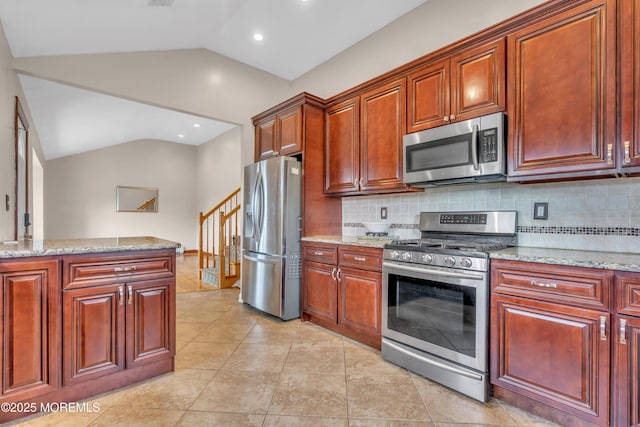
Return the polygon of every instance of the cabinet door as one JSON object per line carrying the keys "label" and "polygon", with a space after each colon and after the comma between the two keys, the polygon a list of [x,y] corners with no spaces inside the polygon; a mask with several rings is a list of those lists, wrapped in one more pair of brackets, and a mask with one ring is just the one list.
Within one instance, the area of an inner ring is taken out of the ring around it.
{"label": "cabinet door", "polygon": [[175,352],[175,294],[175,280],[158,280],[127,285],[127,368],[133,367],[160,359],[173,356]]}
{"label": "cabinet door", "polygon": [[455,55],[451,59],[451,113],[450,120],[463,120],[505,110],[505,93],[506,89],[505,76],[506,69],[505,40],[501,39],[494,43],[467,50]]}
{"label": "cabinet door", "polygon": [[303,106],[298,106],[277,116],[278,132],[277,139],[278,147],[276,155],[291,155],[300,153],[302,151],[303,139],[302,121],[303,111]]}
{"label": "cabinet door", "polygon": [[597,171],[615,171],[616,114],[615,67],[616,61],[615,2],[608,0],[593,0],[519,30],[507,38],[508,79],[513,90],[509,91],[508,109],[509,113],[509,176],[513,181],[525,177],[532,179],[546,179],[590,175]]}
{"label": "cabinet door", "polygon": [[359,113],[359,96],[326,109],[326,114],[325,169],[325,193],[338,193],[353,192],[359,189]]}
{"label": "cabinet door", "polygon": [[640,367],[639,363],[640,353],[640,318],[625,316],[616,316],[616,331],[614,344],[615,348],[614,355],[614,370],[613,375],[614,383],[613,426],[640,426]]}
{"label": "cabinet door", "polygon": [[272,157],[274,156],[278,149],[276,143],[277,145],[276,137],[277,133],[276,128],[276,118],[274,117],[261,122],[256,126],[255,155],[255,160],[257,161]]}
{"label": "cabinet door", "polygon": [[[640,166],[640,5],[637,0],[623,0],[618,3],[622,9],[620,34],[621,52],[621,74],[622,78],[621,89],[621,144],[621,165],[623,169]],[[639,172],[636,168],[635,173]]]}
{"label": "cabinet door", "polygon": [[343,325],[357,332],[366,334],[379,338],[381,334],[382,275],[376,272],[340,267],[339,278],[339,311],[338,322]]}
{"label": "cabinet door", "polygon": [[409,75],[407,79],[408,93],[408,115],[407,132],[414,132],[448,123],[450,112],[450,61],[448,59],[427,64]]}
{"label": "cabinet door", "polygon": [[67,290],[63,292],[64,314],[63,351],[65,356],[64,361],[64,383],[68,385],[109,374],[122,370],[125,365],[125,285],[106,285],[95,287]]}
{"label": "cabinet door", "polygon": [[304,312],[308,314],[325,320],[334,324],[337,324],[337,294],[336,267],[333,265],[304,261],[303,268],[303,283],[302,296],[303,300],[302,304]]}
{"label": "cabinet door", "polygon": [[402,180],[403,172],[402,138],[405,133],[405,117],[406,89],[405,78],[364,93],[361,98],[360,165],[360,191],[378,191],[406,187]]}
{"label": "cabinet door", "polygon": [[0,278],[2,285],[0,296],[0,307],[2,311],[2,325],[0,329],[1,345],[0,352],[2,363],[2,386],[0,397],[15,400],[28,398],[53,391],[59,388],[59,330],[60,326],[59,313],[59,298],[58,265],[57,261],[22,262],[4,262],[0,264]]}
{"label": "cabinet door", "polygon": [[610,348],[610,313],[604,312],[493,294],[492,298],[491,343],[491,383],[597,424],[609,425]]}

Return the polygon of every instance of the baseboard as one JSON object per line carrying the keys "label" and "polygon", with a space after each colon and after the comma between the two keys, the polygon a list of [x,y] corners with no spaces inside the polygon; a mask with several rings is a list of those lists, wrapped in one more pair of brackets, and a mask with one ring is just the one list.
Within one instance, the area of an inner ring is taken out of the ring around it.
{"label": "baseboard", "polygon": [[194,249],[190,250],[186,250],[185,248],[184,253],[185,254],[197,254],[198,252],[199,251]]}

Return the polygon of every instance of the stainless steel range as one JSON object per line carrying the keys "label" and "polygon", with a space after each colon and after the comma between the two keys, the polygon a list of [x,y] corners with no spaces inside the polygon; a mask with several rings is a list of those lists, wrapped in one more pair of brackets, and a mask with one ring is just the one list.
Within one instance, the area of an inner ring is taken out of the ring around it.
{"label": "stainless steel range", "polygon": [[421,239],[397,241],[385,245],[383,268],[383,302],[382,357],[387,360],[483,402],[488,400],[488,327],[489,299],[489,251],[516,245],[516,211],[483,211],[479,212],[421,212],[420,217]]}

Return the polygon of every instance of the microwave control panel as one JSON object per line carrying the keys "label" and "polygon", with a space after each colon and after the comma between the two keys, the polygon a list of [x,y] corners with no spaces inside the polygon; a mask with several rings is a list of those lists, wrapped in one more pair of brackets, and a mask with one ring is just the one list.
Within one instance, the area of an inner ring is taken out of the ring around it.
{"label": "microwave control panel", "polygon": [[479,133],[479,163],[485,163],[494,162],[498,160],[498,131],[496,127],[491,129],[481,130]]}

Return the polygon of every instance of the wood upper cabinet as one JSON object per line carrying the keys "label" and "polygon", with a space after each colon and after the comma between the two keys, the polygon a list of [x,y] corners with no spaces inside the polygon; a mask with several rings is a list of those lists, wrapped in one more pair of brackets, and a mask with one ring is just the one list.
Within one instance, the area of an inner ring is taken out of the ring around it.
{"label": "wood upper cabinet", "polygon": [[518,396],[518,403],[525,399],[528,409],[550,418],[563,425],[581,425],[579,421],[607,426],[610,420],[611,353],[614,329],[611,308],[614,272],[605,270],[512,261],[492,260],[491,273],[491,288],[490,375],[496,397],[510,399],[506,391]]}
{"label": "wood upper cabinet", "polygon": [[452,121],[457,121],[505,110],[505,40],[501,39],[480,46],[467,49],[444,59],[428,63],[408,75],[408,99],[407,132],[414,132],[446,124]]}
{"label": "wood upper cabinet", "polygon": [[509,148],[508,177],[512,181],[554,179],[592,175],[596,173],[614,173],[616,168],[616,4],[615,0],[591,0],[517,30],[507,37],[507,74],[509,83],[508,108]]}
{"label": "wood upper cabinet", "polygon": [[621,54],[619,58],[621,70],[621,137],[620,164],[622,172],[637,174],[640,170],[640,5],[637,0],[620,0],[618,4],[620,9],[620,50]]}
{"label": "wood upper cabinet", "polygon": [[617,427],[640,426],[640,286],[640,274],[624,272],[625,273],[616,273],[616,291],[617,295],[614,346],[613,398],[612,424]]}
{"label": "wood upper cabinet", "polygon": [[357,96],[330,107],[326,111],[325,174],[325,193],[346,195],[353,194],[396,192],[410,189],[402,182],[403,170],[402,147],[402,137],[405,132],[405,122],[406,84],[404,78],[375,87]]}
{"label": "wood upper cabinet", "polygon": [[60,385],[60,320],[59,313],[60,307],[59,294],[58,261],[13,260],[0,262],[0,278],[2,286],[0,294],[0,307],[2,314],[0,333],[0,359],[2,363],[0,398],[7,401],[27,399],[57,390]]}
{"label": "wood upper cabinet", "polygon": [[364,192],[388,191],[394,189],[404,189],[408,187],[403,183],[403,169],[402,138],[405,133],[406,101],[406,84],[405,79],[401,79],[373,89],[361,95],[360,166],[359,191]]}
{"label": "wood upper cabinet", "polygon": [[325,192],[336,194],[358,192],[360,173],[359,169],[360,159],[360,149],[359,145],[360,135],[360,97],[355,97],[328,108],[325,112],[326,139],[325,144]]}
{"label": "wood upper cabinet", "polygon": [[301,153],[303,148],[303,107],[298,105],[278,113],[273,116],[259,119],[254,123],[256,128],[255,139],[255,160],[257,161],[276,156],[293,155]]}

